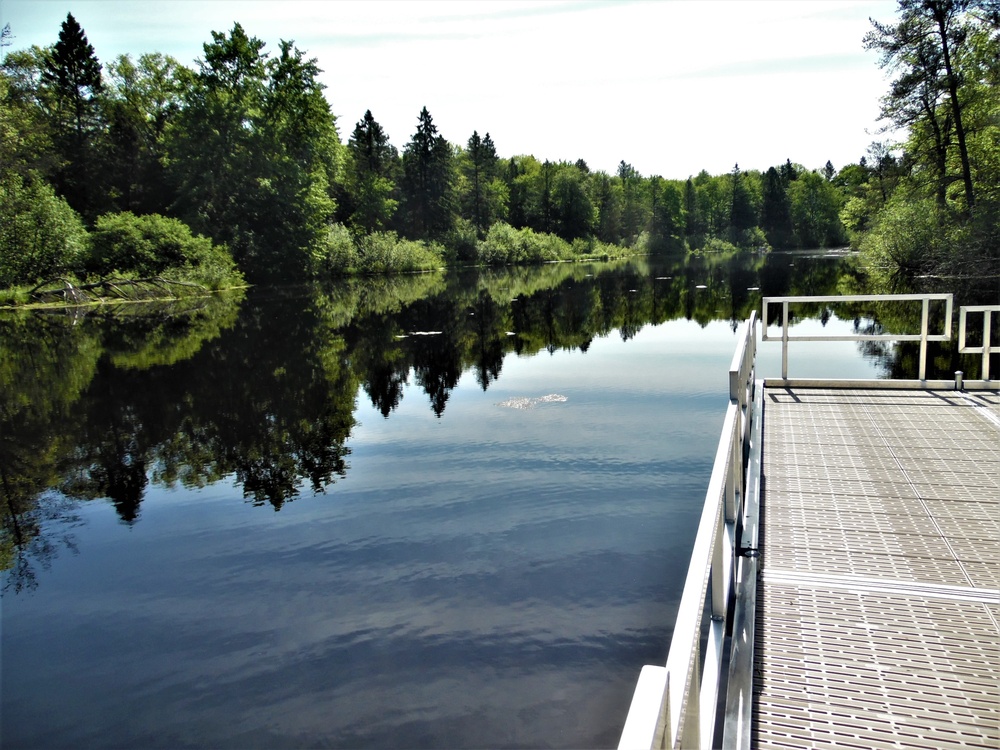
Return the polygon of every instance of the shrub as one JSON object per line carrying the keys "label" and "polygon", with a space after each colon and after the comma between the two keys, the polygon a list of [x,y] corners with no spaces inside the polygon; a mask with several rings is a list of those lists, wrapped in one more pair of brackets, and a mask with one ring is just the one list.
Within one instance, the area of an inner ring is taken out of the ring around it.
{"label": "shrub", "polygon": [[103,276],[116,272],[147,277],[174,271],[171,276],[181,276],[215,289],[235,282],[241,278],[230,255],[224,247],[214,246],[209,239],[199,235],[193,235],[187,225],[179,220],[155,214],[140,216],[127,212],[104,215],[98,218],[90,239],[90,252],[83,263],[86,272]]}
{"label": "shrub", "polygon": [[397,272],[411,272],[432,270],[443,265],[443,248],[438,244],[401,239],[393,232],[375,232],[360,239],[358,243],[358,258],[355,270],[361,273],[378,274]]}
{"label": "shrub", "polygon": [[946,239],[940,210],[932,199],[916,200],[904,198],[897,192],[891,198],[879,215],[875,227],[865,235],[861,242],[861,251],[873,279],[894,289],[917,275],[926,273],[934,267],[937,258],[942,255]]}
{"label": "shrub", "polygon": [[318,252],[314,254],[312,271],[315,276],[326,277],[346,274],[358,264],[358,253],[353,236],[348,228],[338,222],[329,226],[325,236],[321,240]]}
{"label": "shrub", "polygon": [[515,229],[507,223],[497,222],[489,230],[486,237],[479,245],[479,262],[488,265],[531,264],[572,258],[572,248],[569,243],[555,235],[544,233],[536,233],[529,228]]}
{"label": "shrub", "polygon": [[12,172],[0,177],[0,287],[37,282],[74,269],[87,249],[87,236],[81,219],[63,199],[58,197],[47,183],[30,177],[26,179]]}

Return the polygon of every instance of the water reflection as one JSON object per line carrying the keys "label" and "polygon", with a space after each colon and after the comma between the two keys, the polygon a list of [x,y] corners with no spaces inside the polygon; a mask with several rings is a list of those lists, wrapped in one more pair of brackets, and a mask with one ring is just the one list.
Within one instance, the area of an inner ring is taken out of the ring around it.
{"label": "water reflection", "polygon": [[[627,342],[646,326],[677,319],[707,323],[727,319],[734,331],[765,296],[827,294],[850,290],[857,279],[850,264],[799,254],[742,255],[730,257],[696,256],[669,264],[647,259],[609,264],[550,264],[539,268],[479,269],[401,277],[352,279],[331,286],[259,290],[198,303],[194,309],[134,307],[108,315],[9,315],[0,317],[0,410],[0,477],[4,498],[3,569],[30,570],[21,558],[39,532],[26,520],[43,494],[52,489],[77,499],[109,498],[125,524],[137,521],[149,482],[162,486],[203,487],[233,475],[247,501],[279,509],[306,488],[323,493],[348,471],[354,415],[361,392],[387,420],[400,406],[410,382],[418,386],[436,417],[442,417],[460,377],[469,369],[484,392],[500,379],[506,357],[589,349],[594,339],[614,334]],[[855,330],[880,332],[914,326],[896,310],[846,305],[797,307],[799,318],[855,320]],[[881,362],[884,373],[898,378],[915,369],[916,345],[863,345],[867,355]],[[949,374],[963,365],[953,348],[931,347],[931,367]]]}
{"label": "water reflection", "polygon": [[843,271],[838,265],[814,259],[777,256],[693,257],[667,267],[647,259],[613,264],[561,264],[504,270],[479,270],[391,278],[353,279],[328,287],[252,291],[246,296],[222,296],[188,310],[130,308],[130,315],[17,315],[0,317],[2,408],[0,415],[0,468],[4,498],[3,567],[23,571],[11,576],[16,589],[29,568],[22,559],[39,531],[25,520],[50,488],[75,499],[110,498],[124,524],[136,523],[149,484],[201,488],[232,474],[249,502],[279,509],[306,488],[321,493],[347,472],[357,398],[361,391],[386,419],[399,408],[409,382],[419,385],[435,415],[441,417],[463,372],[471,369],[484,392],[500,378],[506,357],[567,350],[587,351],[594,339],[616,333],[626,342],[645,326],[684,317],[702,324],[728,318],[733,328],[760,304],[760,295],[830,293]]}

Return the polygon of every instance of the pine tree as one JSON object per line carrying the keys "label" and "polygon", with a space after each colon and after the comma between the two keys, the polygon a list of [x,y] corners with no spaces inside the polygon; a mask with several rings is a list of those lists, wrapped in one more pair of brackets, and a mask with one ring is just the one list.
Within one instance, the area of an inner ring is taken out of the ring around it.
{"label": "pine tree", "polygon": [[396,149],[390,144],[388,136],[368,109],[363,118],[356,125],[347,145],[353,169],[349,176],[351,208],[348,222],[358,233],[369,233],[385,229],[396,210],[398,203],[392,196],[396,189],[392,176],[395,172],[398,155]]}
{"label": "pine tree", "polygon": [[94,219],[98,209],[98,196],[94,186],[100,182],[96,164],[96,140],[101,127],[99,101],[102,90],[102,68],[81,26],[70,12],[62,25],[58,40],[46,62],[41,75],[42,83],[50,89],[54,106],[52,113],[54,140],[64,162],[55,179],[57,191],[66,198],[70,205],[89,219]]}
{"label": "pine tree", "polygon": [[761,226],[772,246],[779,249],[791,247],[793,239],[793,231],[791,215],[791,207],[786,184],[775,167],[771,167],[765,174],[763,180],[763,199],[761,211]]}
{"label": "pine tree", "polygon": [[424,106],[419,116],[417,129],[403,152],[403,192],[407,213],[416,236],[423,239],[441,237],[451,228],[453,220],[453,164],[451,147],[445,139],[439,135],[428,110]]}

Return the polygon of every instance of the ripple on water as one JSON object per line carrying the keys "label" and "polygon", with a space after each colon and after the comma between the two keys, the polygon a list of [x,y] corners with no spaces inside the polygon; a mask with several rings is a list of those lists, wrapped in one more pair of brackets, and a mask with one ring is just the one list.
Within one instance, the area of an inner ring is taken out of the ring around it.
{"label": "ripple on water", "polygon": [[541,397],[512,397],[498,403],[497,406],[516,409],[530,409],[542,403],[555,403],[568,401],[568,397],[558,394],[549,394]]}

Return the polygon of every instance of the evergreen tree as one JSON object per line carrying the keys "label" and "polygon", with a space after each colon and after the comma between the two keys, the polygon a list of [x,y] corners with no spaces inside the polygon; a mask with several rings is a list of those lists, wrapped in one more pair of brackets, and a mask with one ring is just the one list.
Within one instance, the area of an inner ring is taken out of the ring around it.
{"label": "evergreen tree", "polygon": [[42,82],[51,92],[54,141],[63,162],[55,177],[57,192],[66,198],[70,205],[89,219],[95,218],[99,208],[99,190],[95,187],[99,182],[100,173],[97,167],[96,146],[101,126],[99,97],[102,91],[102,68],[81,26],[70,12],[62,24],[58,40],[46,60],[41,75]]}
{"label": "evergreen tree", "polygon": [[730,224],[737,241],[732,244],[738,244],[742,234],[756,225],[757,221],[756,213],[751,196],[744,181],[744,177],[737,164],[730,174],[731,184],[731,195],[732,199],[730,213]]}
{"label": "evergreen tree", "polygon": [[212,31],[212,42],[203,45],[204,57],[197,61],[198,69],[186,84],[183,107],[174,125],[169,129],[167,143],[167,163],[178,199],[174,208],[194,230],[229,246],[237,262],[246,271],[254,251],[254,232],[248,221],[251,215],[247,208],[255,204],[259,161],[264,156],[257,126],[260,120],[266,82],[264,42],[248,36],[238,22],[228,34]]}
{"label": "evergreen tree", "polygon": [[683,199],[685,222],[685,236],[690,238],[703,234],[705,230],[704,221],[701,213],[697,195],[697,190],[692,179],[690,177],[685,181]]}
{"label": "evergreen tree", "polygon": [[763,197],[761,215],[761,226],[765,233],[770,244],[775,248],[784,249],[792,246],[793,240],[793,231],[791,215],[791,207],[785,182],[775,167],[770,167],[763,177]]}
{"label": "evergreen tree", "polygon": [[108,65],[109,81],[105,88],[104,109],[107,126],[105,154],[109,196],[114,209],[142,214],[166,212],[173,200],[163,168],[165,130],[179,111],[181,94],[181,67],[175,59],[155,53],[142,55],[136,64],[129,55],[123,55]]}
{"label": "evergreen tree", "polygon": [[466,177],[469,187],[466,201],[468,214],[477,230],[480,237],[484,236],[492,221],[490,214],[487,195],[491,181],[494,179],[498,160],[494,144],[488,132],[482,139],[475,130],[467,143]]}
{"label": "evergreen tree", "polygon": [[596,231],[598,239],[603,242],[611,244],[620,242],[621,214],[621,208],[619,196],[620,192],[610,176],[604,172],[597,172],[596,177],[595,199],[597,216],[596,221]]}
{"label": "evergreen tree", "polygon": [[554,227],[557,235],[569,241],[589,236],[593,233],[594,215],[594,207],[586,191],[584,175],[575,165],[563,163],[555,171],[553,190],[553,201]]}
{"label": "evergreen tree", "polygon": [[621,183],[623,195],[622,224],[623,241],[627,244],[631,244],[638,235],[642,225],[640,208],[638,204],[638,185],[640,178],[638,171],[630,164],[623,160],[618,164],[617,175]]}
{"label": "evergreen tree", "polygon": [[416,237],[422,239],[441,238],[451,228],[453,220],[453,161],[451,147],[443,137],[439,135],[428,110],[424,107],[419,115],[417,129],[403,152],[403,178],[402,182],[404,203],[411,228]]}
{"label": "evergreen tree", "polygon": [[351,204],[348,222],[358,233],[370,233],[386,229],[398,205],[398,201],[392,197],[396,189],[393,177],[395,173],[398,153],[381,126],[374,118],[370,110],[366,110],[364,117],[357,124],[348,142],[348,153],[351,158],[352,170],[349,176],[349,191]]}
{"label": "evergreen tree", "polygon": [[682,251],[684,247],[683,239],[682,196],[677,186],[654,175],[650,181],[651,210],[648,228],[650,249],[655,253],[675,252]]}

